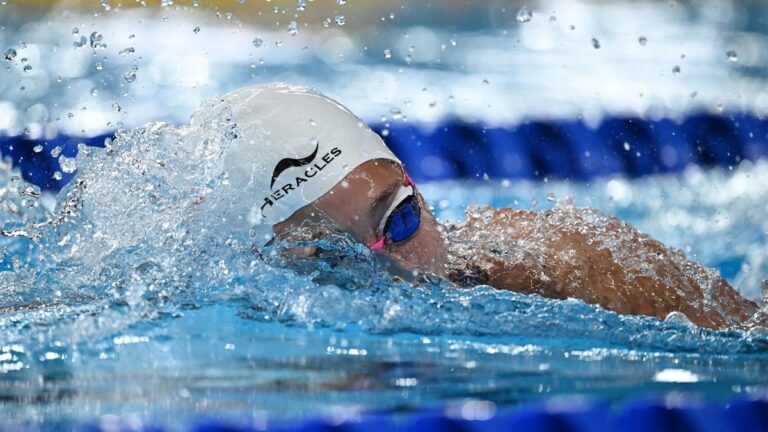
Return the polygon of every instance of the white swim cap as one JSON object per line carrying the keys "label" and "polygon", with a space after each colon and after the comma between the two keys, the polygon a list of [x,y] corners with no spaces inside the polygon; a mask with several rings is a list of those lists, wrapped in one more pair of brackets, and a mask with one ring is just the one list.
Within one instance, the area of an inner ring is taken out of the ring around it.
{"label": "white swim cap", "polygon": [[248,217],[251,223],[265,223],[273,225],[288,218],[299,209],[316,200],[329,191],[352,170],[366,161],[382,158],[399,162],[380,137],[348,110],[336,102],[307,88],[280,83],[274,83],[243,88],[218,98],[216,105],[225,104],[231,109],[240,134],[225,155],[225,165],[231,184],[242,185],[244,196],[252,200]]}

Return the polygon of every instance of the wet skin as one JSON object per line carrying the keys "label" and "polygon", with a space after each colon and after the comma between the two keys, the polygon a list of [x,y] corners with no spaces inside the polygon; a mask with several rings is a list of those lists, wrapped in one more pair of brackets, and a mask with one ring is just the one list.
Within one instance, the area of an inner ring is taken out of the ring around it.
{"label": "wet skin", "polygon": [[[457,270],[458,264],[449,262],[448,253],[441,227],[430,212],[417,189],[421,210],[421,226],[409,240],[388,245],[379,252],[394,274],[403,275],[417,270],[464,285],[486,284],[501,289],[559,299],[572,297],[623,314],[640,314],[664,318],[671,312],[682,312],[697,325],[712,328],[721,328],[747,321],[758,309],[756,304],[744,298],[719,276],[714,288],[718,308],[703,308],[701,287],[669,259],[660,261],[672,263],[657,266],[657,272],[671,284],[667,285],[658,278],[627,278],[623,267],[607,249],[600,248],[584,234],[558,233],[546,245],[551,254],[545,254],[546,265],[504,262],[490,253],[471,257],[471,262],[460,265],[484,269],[479,277],[467,277],[465,272]],[[405,174],[401,165],[387,160],[373,160],[358,166],[341,182],[319,199],[301,209],[285,221],[274,226],[275,234],[290,233],[293,229],[314,224],[330,224],[340,231],[349,233],[362,244],[371,245],[379,239],[378,226],[404,180]],[[511,233],[510,241],[531,235],[526,230],[538,213],[508,209],[494,210],[494,216],[480,227],[465,226],[466,230],[477,229],[487,232]],[[664,258],[669,258],[670,251],[659,242],[651,239],[642,246]],[[559,251],[570,250],[580,257],[577,265],[558,259]],[[314,250],[293,250],[288,253],[298,256],[311,256]]]}

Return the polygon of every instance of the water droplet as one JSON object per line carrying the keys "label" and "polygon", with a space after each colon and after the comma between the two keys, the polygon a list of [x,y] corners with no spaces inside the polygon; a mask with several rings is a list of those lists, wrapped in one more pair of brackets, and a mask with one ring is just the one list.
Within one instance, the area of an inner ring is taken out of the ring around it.
{"label": "water droplet", "polygon": [[726,57],[726,61],[727,60],[730,62],[738,62],[738,54],[733,50],[729,50],[725,53]]}
{"label": "water droplet", "polygon": [[345,17],[344,15],[336,15],[334,19],[335,23],[339,26],[341,26],[345,25],[346,22]]}
{"label": "water droplet", "polygon": [[112,104],[112,108],[117,112],[121,112],[122,109],[121,106],[117,103],[116,102]]}
{"label": "water droplet", "polygon": [[288,28],[288,32],[291,36],[295,36],[298,33],[299,29],[299,24],[295,21],[291,21],[289,24]]}
{"label": "water droplet", "polygon": [[452,38],[448,40],[450,41],[448,42],[452,45],[450,46],[456,46],[457,44],[457,40],[453,38]]}
{"label": "water droplet", "polygon": [[482,84],[487,86],[488,84],[489,86],[489,81],[487,79],[483,79],[482,82]]}
{"label": "water droplet", "polygon": [[135,52],[135,49],[132,47],[128,47],[124,49],[119,51],[118,54],[120,56],[124,56]]}
{"label": "water droplet", "polygon": [[555,201],[556,197],[554,193],[553,192],[549,192],[548,194],[547,192],[546,199],[547,201],[551,202]]}
{"label": "water droplet", "polygon": [[532,10],[527,6],[522,6],[518,11],[516,15],[516,20],[521,23],[525,23],[531,21],[533,14]]}
{"label": "water droplet", "polygon": [[675,76],[676,75],[680,74],[681,70],[680,66],[679,65],[675,65],[674,67],[673,65],[672,72]]}
{"label": "water droplet", "polygon": [[61,180],[63,177],[63,175],[61,171],[55,171],[52,176],[54,180]]}
{"label": "water droplet", "polygon": [[21,205],[28,208],[34,208],[38,207],[39,204],[37,200],[33,198],[25,197],[25,198],[21,200]]}
{"label": "water droplet", "polygon": [[298,0],[297,3],[297,10],[300,11],[305,11],[306,9],[306,0]]}
{"label": "water droplet", "polygon": [[17,55],[17,51],[13,48],[9,48],[5,51],[4,56],[5,60],[10,61],[14,60],[15,59]]}
{"label": "water droplet", "polygon": [[51,156],[54,157],[54,158],[59,156],[62,150],[60,146],[55,146],[51,151]]}
{"label": "water droplet", "polygon": [[259,48],[263,46],[264,42],[262,38],[260,37],[255,37],[252,42],[253,46],[257,48]]}
{"label": "water droplet", "polygon": [[638,38],[638,43],[642,46],[646,46],[647,42],[647,38],[643,36],[642,36]]}
{"label": "water droplet", "polygon": [[43,151],[43,146],[39,144],[33,147],[33,152],[35,153],[39,153]]}
{"label": "water droplet", "polygon": [[80,48],[84,46],[88,43],[86,38],[85,36],[81,36],[79,40],[72,43],[75,48]]}
{"label": "water droplet", "polygon": [[600,41],[596,38],[592,38],[591,41],[592,47],[596,49],[600,49],[601,47]]}
{"label": "water droplet", "polygon": [[90,38],[90,44],[91,48],[95,50],[106,47],[106,45],[102,44],[102,40],[103,38],[102,34],[97,31],[95,31],[91,33]]}
{"label": "water droplet", "polygon": [[96,70],[100,70],[99,71],[103,70],[103,63],[101,62],[96,62],[95,65]]}
{"label": "water droplet", "polygon": [[28,72],[32,70],[32,66],[27,64],[27,65],[24,66],[23,69],[24,72]]}
{"label": "water droplet", "polygon": [[384,58],[386,59],[390,59],[392,56],[391,50],[389,49],[385,49],[384,52]]}
{"label": "water droplet", "polygon": [[393,119],[401,119],[402,117],[402,113],[400,109],[395,107],[392,107],[390,110]]}
{"label": "water droplet", "polygon": [[131,70],[127,72],[126,72],[123,77],[126,83],[132,83],[136,80],[137,76],[137,75],[135,70]]}
{"label": "water droplet", "polygon": [[625,151],[629,151],[631,147],[629,143],[628,142],[624,142],[623,145],[623,147]]}
{"label": "water droplet", "polygon": [[338,5],[345,5],[347,1],[345,0],[338,0],[336,1]]}
{"label": "water droplet", "polygon": [[75,35],[79,34],[79,28],[75,27],[74,27],[71,32],[74,36]]}
{"label": "water droplet", "polygon": [[194,27],[193,32],[195,34],[199,34],[201,30],[199,26],[195,26],[197,27]]}
{"label": "water droplet", "polygon": [[67,173],[73,173],[76,169],[76,163],[75,158],[68,157],[61,154],[58,159],[60,167],[62,172]]}
{"label": "water droplet", "polygon": [[343,188],[349,188],[350,185],[348,181],[344,180],[340,183]]}
{"label": "water droplet", "polygon": [[97,96],[98,96],[98,89],[96,88],[92,88],[90,92],[90,95],[94,97]]}

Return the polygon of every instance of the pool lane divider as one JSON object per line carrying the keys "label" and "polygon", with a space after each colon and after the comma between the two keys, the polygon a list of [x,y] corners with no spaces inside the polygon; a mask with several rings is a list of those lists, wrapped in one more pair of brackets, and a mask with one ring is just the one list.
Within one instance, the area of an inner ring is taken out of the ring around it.
{"label": "pool lane divider", "polygon": [[[288,432],[480,432],[504,431],[525,432],[768,432],[768,399],[740,395],[725,403],[702,400],[694,395],[671,394],[666,397],[654,398],[637,398],[614,407],[605,402],[578,397],[555,398],[497,412],[487,410],[488,403],[473,401],[445,411],[434,410],[406,413],[400,412],[394,413],[382,412],[365,414],[351,413],[348,417],[325,420],[318,418],[296,422],[264,422],[257,424],[236,421],[200,420],[187,429],[192,432],[249,432],[253,431]],[[105,428],[96,423],[75,428],[84,431],[93,432],[110,430],[133,431],[164,431],[163,426],[131,426],[113,421]],[[178,430],[180,425],[176,425],[171,429]]]}
{"label": "pool lane divider", "polygon": [[[580,120],[548,120],[528,121],[512,127],[494,127],[457,120],[447,120],[429,129],[402,121],[371,125],[406,166],[411,176],[418,181],[457,179],[557,179],[588,181],[594,178],[613,175],[635,177],[653,174],[679,172],[689,165],[730,167],[738,165],[741,161],[768,158],[768,119],[742,113],[725,115],[701,114],[690,115],[681,121],[615,117],[606,118],[598,127],[592,128]],[[101,147],[108,135],[90,137],[58,136],[51,139],[28,139],[23,136],[0,136],[0,154],[11,159],[26,179],[46,190],[57,191],[72,178],[73,174],[63,173],[61,180],[53,179],[53,172],[60,170],[58,159],[50,154],[53,149],[60,146],[62,155],[70,157],[76,155],[78,142]],[[44,149],[38,153],[33,150],[39,144]]]}

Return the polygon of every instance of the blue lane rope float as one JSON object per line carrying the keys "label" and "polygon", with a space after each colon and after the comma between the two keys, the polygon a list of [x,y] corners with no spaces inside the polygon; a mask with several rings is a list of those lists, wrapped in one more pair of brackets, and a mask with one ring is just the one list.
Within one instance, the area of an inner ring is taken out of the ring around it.
{"label": "blue lane rope float", "polygon": [[[534,179],[555,178],[582,181],[608,175],[640,176],[658,173],[680,172],[688,164],[733,166],[744,160],[755,160],[768,157],[768,121],[751,114],[716,115],[696,113],[678,122],[669,119],[649,120],[634,118],[607,118],[594,130],[581,121],[531,121],[512,127],[490,127],[450,119],[428,131],[415,124],[400,122],[387,125],[373,124],[373,128],[382,135],[389,146],[406,165],[414,180],[476,179],[488,177],[494,179]],[[76,155],[78,143],[101,147],[107,135],[85,138],[58,136],[52,139],[26,139],[22,136],[0,136],[0,152],[20,167],[24,178],[46,190],[59,190],[73,175],[64,172],[58,181],[52,174],[59,169],[57,157],[51,156],[51,150],[59,146],[66,157]],[[33,152],[35,145],[42,145],[43,151]]]}
{"label": "blue lane rope float", "polygon": [[556,178],[585,181],[599,176],[622,175],[633,177],[658,173],[678,172],[689,164],[733,166],[746,159],[751,160],[768,157],[768,120],[745,114],[728,116],[694,115],[680,122],[669,120],[649,120],[626,118],[607,118],[595,130],[580,121],[532,121],[511,128],[487,127],[450,121],[427,132],[417,126],[401,123],[374,126],[380,133],[386,130],[385,140],[407,166],[415,180],[438,180],[460,178],[522,178],[531,179]]}
{"label": "blue lane rope float", "polygon": [[[276,432],[429,432],[436,431],[459,432],[513,431],[534,432],[608,432],[612,431],[633,432],[749,432],[768,431],[768,400],[739,396],[726,403],[703,402],[692,397],[689,401],[677,394],[670,403],[662,399],[637,399],[613,408],[607,403],[584,400],[552,400],[502,411],[481,420],[464,418],[435,410],[410,413],[379,413],[355,415],[344,421],[328,421],[317,419],[295,422],[260,425],[256,427],[243,423],[219,421],[200,421],[189,429],[194,432],[247,432],[261,430]],[[91,426],[82,429],[97,431],[99,427]],[[163,430],[154,426],[151,430]]]}

